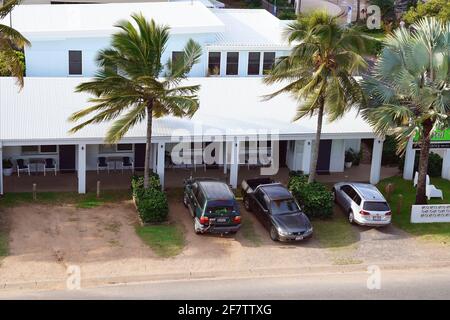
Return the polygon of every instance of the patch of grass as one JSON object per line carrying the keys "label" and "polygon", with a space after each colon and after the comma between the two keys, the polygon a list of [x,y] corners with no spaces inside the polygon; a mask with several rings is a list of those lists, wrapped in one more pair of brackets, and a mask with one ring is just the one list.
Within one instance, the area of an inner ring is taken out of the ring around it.
{"label": "patch of grass", "polygon": [[181,227],[174,224],[163,224],[159,225],[137,226],[136,229],[136,233],[158,256],[167,258],[175,256],[181,253],[183,249],[185,244],[184,233]]}
{"label": "patch of grass", "polygon": [[118,233],[120,229],[122,224],[121,223],[116,221],[112,221],[111,223],[105,225],[104,229],[111,232],[116,233]]}
{"label": "patch of grass", "polygon": [[261,245],[262,241],[259,235],[259,234],[256,233],[253,222],[248,218],[244,218],[242,221],[241,225],[240,232],[246,240],[250,241],[253,245],[257,247]]}
{"label": "patch of grass", "polygon": [[359,264],[363,263],[363,261],[358,259],[356,259],[349,257],[339,257],[334,259],[333,264],[338,265],[350,265]]}
{"label": "patch of grass", "polygon": [[6,193],[0,200],[0,207],[12,207],[17,205],[29,203],[48,204],[72,204],[79,208],[92,208],[100,206],[107,203],[117,202],[127,200],[131,198],[131,192],[128,190],[110,190],[104,191],[98,199],[95,192],[91,192],[84,194],[79,194],[75,192],[37,192],[37,200],[33,200],[32,193]]}
{"label": "patch of grass", "polygon": [[[386,196],[385,188],[388,183],[392,183],[394,186],[394,190],[391,195],[391,199],[388,201],[392,211],[392,221],[394,225],[405,231],[421,238],[421,239],[435,241],[443,243],[450,244],[450,223],[434,223],[414,224],[410,222],[411,206],[415,201],[416,188],[413,187],[413,182],[406,180],[399,176],[395,176],[382,180],[377,186],[382,193]],[[450,204],[450,181],[436,177],[432,177],[431,180],[432,184],[443,191],[444,200],[433,198],[427,203],[431,204]],[[397,212],[397,207],[400,193],[403,197],[403,204],[400,212]]]}
{"label": "patch of grass", "polygon": [[329,219],[316,219],[312,221],[314,229],[314,237],[317,238],[321,245],[325,248],[336,250],[341,249],[349,249],[356,248],[356,244],[358,240],[358,234],[352,227],[346,218],[342,214],[334,212],[333,217]]}
{"label": "patch of grass", "polygon": [[4,231],[0,230],[0,259],[8,255],[8,238]]}

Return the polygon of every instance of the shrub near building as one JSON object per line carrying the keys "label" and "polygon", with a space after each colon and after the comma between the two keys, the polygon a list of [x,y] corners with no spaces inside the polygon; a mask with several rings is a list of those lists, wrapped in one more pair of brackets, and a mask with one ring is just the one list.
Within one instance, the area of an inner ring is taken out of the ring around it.
{"label": "shrub near building", "polygon": [[333,212],[333,200],[332,193],[322,184],[318,182],[308,183],[308,179],[306,175],[296,173],[292,173],[288,183],[288,188],[298,202],[305,214],[310,218],[328,218],[332,216]]}
{"label": "shrub near building", "polygon": [[167,220],[168,210],[168,204],[166,194],[162,190],[158,174],[152,174],[150,177],[149,186],[146,190],[144,187],[143,177],[134,176],[132,179],[132,191],[139,215],[144,223],[158,223]]}

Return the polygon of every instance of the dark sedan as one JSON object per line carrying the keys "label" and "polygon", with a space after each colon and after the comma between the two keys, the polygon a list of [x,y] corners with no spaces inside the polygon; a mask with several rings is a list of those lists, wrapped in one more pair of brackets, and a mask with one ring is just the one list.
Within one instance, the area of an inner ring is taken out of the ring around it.
{"label": "dark sedan", "polygon": [[258,219],[269,231],[271,239],[275,241],[298,241],[312,237],[313,230],[312,226],[307,216],[302,212],[297,203],[289,191],[282,184],[270,182],[265,179],[253,179],[242,182],[244,193],[243,199],[246,210],[253,212]]}

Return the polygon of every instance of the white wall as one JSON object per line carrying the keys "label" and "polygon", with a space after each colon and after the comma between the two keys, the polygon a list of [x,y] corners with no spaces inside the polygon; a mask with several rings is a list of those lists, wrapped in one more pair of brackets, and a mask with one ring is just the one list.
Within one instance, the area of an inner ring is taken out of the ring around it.
{"label": "white wall", "polygon": [[[110,37],[103,37],[101,38],[70,38],[49,40],[43,39],[31,39],[32,47],[25,47],[26,71],[26,75],[32,77],[59,77],[76,76],[68,74],[69,65],[68,60],[68,50],[82,50],[82,74],[77,76],[85,77],[90,77],[94,76],[98,69],[96,58],[99,50],[106,48],[110,46]],[[189,75],[191,77],[203,77],[207,75],[209,51],[207,49],[206,44],[214,42],[215,34],[188,34],[184,35],[176,34],[171,36],[161,61],[165,64],[171,57],[173,51],[182,51],[187,41],[191,38],[199,43],[202,47],[202,55],[199,63],[194,65]],[[227,52],[239,52],[239,57],[238,76],[247,76],[248,68],[248,50],[219,50],[221,53],[221,76],[226,76],[226,62]],[[262,75],[263,56],[266,51],[252,50],[251,52],[261,52],[260,69],[260,75]],[[275,51],[277,57],[288,53],[284,51]],[[213,53],[217,50],[211,50]]]}
{"label": "white wall", "polygon": [[361,148],[361,139],[346,139],[345,142],[345,150],[349,150],[350,148],[354,150],[355,152],[359,152]]}
{"label": "white wall", "polygon": [[343,172],[344,170],[345,154],[345,140],[341,139],[333,139],[332,142],[331,152],[330,159],[330,172]]}
{"label": "white wall", "polygon": [[[26,75],[33,77],[64,77],[68,76],[68,50],[82,50],[82,77],[90,77],[94,75],[98,68],[95,60],[99,50],[106,48],[110,46],[110,37],[103,37],[101,38],[71,38],[50,40],[38,39],[31,40],[33,46],[25,48],[26,70]],[[194,34],[190,35],[172,35],[167,45],[166,50],[161,61],[165,64],[172,55],[172,51],[182,51],[189,38],[191,38],[198,42],[203,48],[206,42],[211,41],[212,34]],[[199,63],[193,66],[190,76],[204,76],[207,62],[207,56],[204,49],[203,54]]]}

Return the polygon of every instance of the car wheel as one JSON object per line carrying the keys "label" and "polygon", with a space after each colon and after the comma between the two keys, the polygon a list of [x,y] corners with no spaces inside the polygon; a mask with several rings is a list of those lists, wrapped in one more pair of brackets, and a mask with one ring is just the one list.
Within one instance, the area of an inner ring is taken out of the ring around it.
{"label": "car wheel", "polygon": [[354,215],[353,211],[349,211],[348,220],[350,224],[354,224]]}
{"label": "car wheel", "polygon": [[275,227],[273,225],[270,230],[270,237],[273,241],[277,241],[279,240],[279,236],[277,231]]}
{"label": "car wheel", "polygon": [[194,230],[195,234],[199,235],[203,233],[198,229],[197,228],[195,223],[195,219],[194,221]]}
{"label": "car wheel", "polygon": [[250,212],[251,210],[249,201],[248,197],[245,197],[243,203],[244,201],[244,206],[247,211]]}
{"label": "car wheel", "polygon": [[332,192],[333,202],[336,203],[337,203],[336,196],[336,191],[333,187]]}

